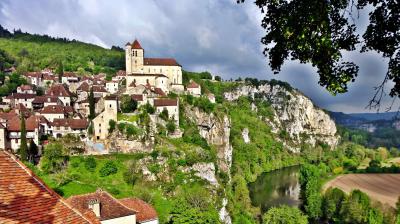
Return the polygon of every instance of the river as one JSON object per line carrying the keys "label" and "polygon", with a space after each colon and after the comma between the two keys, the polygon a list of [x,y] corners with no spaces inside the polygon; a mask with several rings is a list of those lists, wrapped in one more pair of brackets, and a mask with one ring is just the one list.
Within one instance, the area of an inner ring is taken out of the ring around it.
{"label": "river", "polygon": [[256,180],[255,182],[249,184],[248,187],[249,188],[252,205],[256,207],[260,207],[263,213],[272,207],[282,205],[294,206],[298,206],[301,204],[300,195],[300,191],[299,174],[300,166],[293,166],[261,174]]}

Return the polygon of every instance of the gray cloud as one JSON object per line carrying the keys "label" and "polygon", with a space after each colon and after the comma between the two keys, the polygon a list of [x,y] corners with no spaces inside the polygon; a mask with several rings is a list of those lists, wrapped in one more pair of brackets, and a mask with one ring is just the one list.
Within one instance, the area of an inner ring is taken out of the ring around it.
{"label": "gray cloud", "polygon": [[[225,79],[249,76],[264,79],[276,78],[286,81],[302,91],[320,106],[335,111],[358,112],[365,111],[365,107],[372,95],[373,89],[383,78],[386,71],[386,63],[379,55],[371,53],[363,54],[355,53],[345,54],[345,57],[356,62],[360,65],[360,75],[356,82],[350,85],[349,92],[335,97],[331,95],[317,84],[318,80],[315,69],[310,66],[291,61],[286,63],[279,75],[273,75],[266,59],[262,54],[263,46],[259,43],[263,33],[260,23],[262,16],[256,6],[249,2],[245,4],[237,5],[235,0],[173,0],[148,0],[144,1],[120,0],[39,0],[35,1],[13,0],[1,0],[0,5],[0,23],[8,29],[20,28],[24,31],[79,40],[96,44],[105,47],[116,45],[122,46],[127,42],[137,38],[141,41],[142,46],[146,49],[146,55],[155,57],[169,56],[174,57],[183,65],[186,70],[197,71],[207,70],[220,75]],[[359,24],[366,24],[366,15],[361,15]]]}

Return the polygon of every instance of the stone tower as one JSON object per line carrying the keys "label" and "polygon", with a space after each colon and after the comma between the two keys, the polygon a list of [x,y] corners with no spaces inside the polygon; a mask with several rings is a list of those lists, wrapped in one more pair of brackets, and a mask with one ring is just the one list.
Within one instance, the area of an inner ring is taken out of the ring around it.
{"label": "stone tower", "polygon": [[128,42],[126,45],[126,53],[125,51],[126,57],[126,70],[127,74],[138,73],[143,73],[144,57],[144,50],[141,46],[138,40],[135,39],[133,43],[131,44]]}

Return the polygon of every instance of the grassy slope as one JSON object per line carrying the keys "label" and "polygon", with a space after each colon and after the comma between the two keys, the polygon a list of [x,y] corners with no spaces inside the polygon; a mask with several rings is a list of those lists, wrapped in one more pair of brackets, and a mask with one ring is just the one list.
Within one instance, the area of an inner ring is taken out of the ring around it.
{"label": "grassy slope", "polygon": [[[27,38],[0,38],[0,49],[5,50],[8,54],[17,59],[19,66],[25,66],[29,70],[36,70],[54,66],[57,61],[62,60],[65,71],[75,71],[80,68],[89,71],[111,70],[122,69],[124,66],[124,52],[106,49],[95,45],[79,42],[71,42],[49,41],[50,40],[40,41],[34,40]],[[24,49],[29,53],[23,58],[20,53]]]}

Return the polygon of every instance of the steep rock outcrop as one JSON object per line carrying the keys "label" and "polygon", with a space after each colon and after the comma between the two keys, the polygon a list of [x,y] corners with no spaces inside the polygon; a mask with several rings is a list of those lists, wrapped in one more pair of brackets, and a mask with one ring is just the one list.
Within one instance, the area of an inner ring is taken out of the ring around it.
{"label": "steep rock outcrop", "polygon": [[229,118],[225,115],[221,118],[216,116],[212,113],[208,114],[202,111],[195,107],[185,107],[185,113],[188,118],[198,126],[199,132],[202,137],[206,139],[208,144],[216,146],[217,148],[218,165],[219,169],[227,173],[230,173],[230,169],[232,162],[232,147],[230,143],[230,134],[231,122]]}
{"label": "steep rock outcrop", "polygon": [[229,101],[233,101],[242,96],[249,96],[253,98],[260,98],[269,102],[274,110],[275,116],[265,120],[271,126],[272,130],[276,132],[284,130],[289,134],[294,143],[300,143],[303,141],[314,146],[318,141],[323,142],[332,147],[336,146],[338,142],[338,135],[336,135],[337,130],[334,122],[327,113],[313,104],[311,100],[298,91],[294,89],[289,90],[279,85],[272,86],[268,83],[257,87],[248,85],[244,85],[239,87],[233,91],[224,93],[224,97]]}

